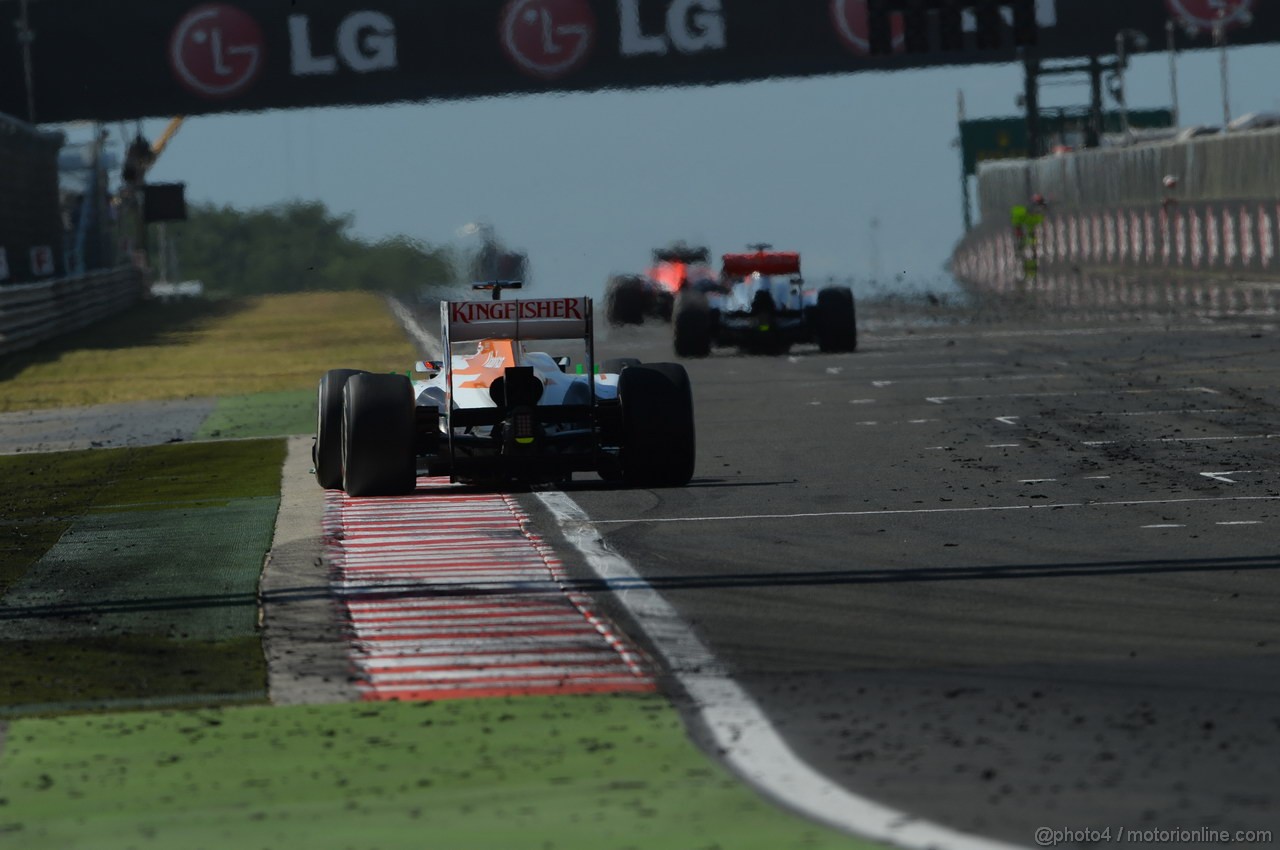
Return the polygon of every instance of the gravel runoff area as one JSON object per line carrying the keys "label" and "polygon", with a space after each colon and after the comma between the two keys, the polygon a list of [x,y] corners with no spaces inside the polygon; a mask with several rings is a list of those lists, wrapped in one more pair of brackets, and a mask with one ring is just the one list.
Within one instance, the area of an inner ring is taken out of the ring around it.
{"label": "gravel runoff area", "polygon": [[32,410],[0,413],[0,454],[10,454],[153,445],[192,440],[217,405],[216,398],[110,404],[71,408]]}

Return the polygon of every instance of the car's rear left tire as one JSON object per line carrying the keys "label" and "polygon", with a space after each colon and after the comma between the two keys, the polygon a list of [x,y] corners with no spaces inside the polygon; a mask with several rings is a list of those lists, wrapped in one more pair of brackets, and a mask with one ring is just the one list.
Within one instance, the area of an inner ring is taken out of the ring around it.
{"label": "car's rear left tire", "polygon": [[362,370],[348,369],[335,369],[327,372],[319,381],[316,440],[313,449],[313,463],[317,480],[323,489],[341,489],[343,485],[342,460],[343,389],[348,380],[354,375],[363,374]]}
{"label": "car's rear left tire", "polygon": [[350,496],[357,497],[405,495],[414,491],[416,484],[416,461],[414,449],[415,401],[411,382],[404,375],[364,373],[351,376],[344,387],[342,429],[343,487]]}
{"label": "car's rear left tire", "polygon": [[646,306],[646,294],[643,281],[638,278],[626,276],[618,276],[610,279],[606,289],[606,317],[610,324],[615,326],[628,325],[638,325],[643,323]]}
{"label": "car's rear left tire", "polygon": [[619,379],[619,398],[622,406],[623,436],[621,451],[622,478],[628,485],[668,487],[686,485],[693,477],[696,460],[696,439],[691,385],[685,368],[678,364],[660,363],[632,366],[622,372]]}

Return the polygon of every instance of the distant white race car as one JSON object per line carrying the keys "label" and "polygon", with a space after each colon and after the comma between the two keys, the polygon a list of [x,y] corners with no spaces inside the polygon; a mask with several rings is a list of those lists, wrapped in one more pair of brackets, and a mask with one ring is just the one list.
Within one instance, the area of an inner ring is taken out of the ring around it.
{"label": "distant white race car", "polygon": [[[635,359],[608,360],[597,370],[594,355],[592,299],[586,297],[503,301],[500,292],[520,285],[511,281],[475,285],[495,293],[492,300],[440,304],[444,362],[419,362],[417,381],[403,374],[378,374],[352,369],[332,369],[320,379],[316,438],[312,455],[321,487],[344,490],[351,496],[391,496],[413,492],[418,474],[449,476],[451,480],[492,485],[563,482],[579,471],[595,471],[603,478],[637,486],[684,486],[692,478],[696,456],[691,387],[685,368],[675,363],[641,364]],[[529,349],[527,342],[558,339],[585,342],[585,361],[571,371],[569,358]]]}

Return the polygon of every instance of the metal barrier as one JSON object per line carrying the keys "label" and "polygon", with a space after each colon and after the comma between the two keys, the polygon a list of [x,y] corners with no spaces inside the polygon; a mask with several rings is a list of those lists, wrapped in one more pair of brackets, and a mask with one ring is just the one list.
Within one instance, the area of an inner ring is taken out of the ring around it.
{"label": "metal barrier", "polygon": [[[1157,204],[1172,199],[1184,205],[1233,199],[1243,201],[1274,201],[1280,198],[1280,128],[1203,136],[1187,140],[1075,152],[1033,160],[994,162],[981,165],[977,180],[982,221],[1007,221],[1011,207],[1027,203],[1033,194],[1043,195],[1054,209],[1113,208]],[[1170,190],[1163,185],[1166,175],[1177,179],[1177,188]]]}
{"label": "metal barrier", "polygon": [[143,278],[136,269],[126,268],[37,283],[5,286],[0,287],[0,356],[16,351],[81,328],[122,311],[137,302],[144,292]]}

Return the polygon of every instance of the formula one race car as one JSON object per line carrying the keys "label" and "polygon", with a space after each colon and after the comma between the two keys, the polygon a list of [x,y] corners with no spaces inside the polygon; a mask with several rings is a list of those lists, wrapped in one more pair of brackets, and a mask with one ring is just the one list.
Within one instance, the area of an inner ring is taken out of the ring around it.
{"label": "formula one race car", "polygon": [[[598,371],[594,358],[592,301],[588,297],[502,301],[501,290],[521,286],[513,281],[475,285],[494,292],[494,300],[440,304],[444,362],[419,362],[420,381],[401,374],[378,374],[350,369],[331,370],[320,380],[317,433],[313,453],[317,480],[325,489],[344,489],[350,496],[391,496],[414,492],[417,475],[449,476],[452,481],[499,486],[509,483],[560,483],[581,471],[595,471],[603,478],[637,486],[684,486],[692,477],[695,460],[695,436],[690,382],[683,367],[674,363],[642,364],[633,359],[606,361]],[[569,372],[569,359],[527,349],[528,341],[571,338],[585,344],[585,361]]]}
{"label": "formula one race car", "polygon": [[716,286],[717,281],[709,263],[710,253],[706,247],[690,247],[680,242],[671,246],[653,250],[653,264],[645,275],[621,275],[611,278],[606,289],[606,316],[611,325],[641,324],[648,317],[670,321],[675,297],[683,289],[690,286],[700,289]]}
{"label": "formula one race car", "polygon": [[769,245],[753,245],[751,254],[724,254],[720,288],[707,290],[685,289],[677,296],[673,308],[674,347],[680,357],[706,357],[714,346],[735,346],[754,353],[786,353],[794,343],[816,343],[823,352],[856,351],[857,339],[855,306],[851,288],[833,286],[817,291],[803,287],[799,253],[769,251]]}

